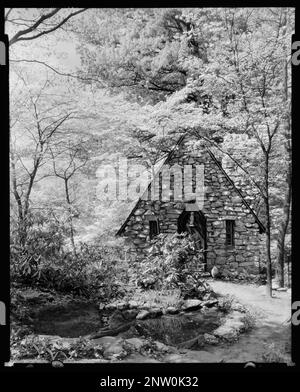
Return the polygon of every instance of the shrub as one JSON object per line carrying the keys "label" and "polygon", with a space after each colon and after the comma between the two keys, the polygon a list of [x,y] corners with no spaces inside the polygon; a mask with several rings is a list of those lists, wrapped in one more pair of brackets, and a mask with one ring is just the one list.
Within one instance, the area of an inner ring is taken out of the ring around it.
{"label": "shrub", "polygon": [[251,330],[252,329],[256,326],[256,319],[254,315],[248,310],[247,309],[243,318],[242,317],[242,321],[244,324],[244,330],[247,331]]}
{"label": "shrub", "polygon": [[149,251],[149,255],[144,261],[137,264],[137,268],[136,281],[139,286],[144,289],[165,290],[177,288],[181,289],[182,296],[186,298],[191,297],[199,297],[210,291],[209,286],[205,284],[201,278],[203,254],[194,248],[194,240],[187,234],[177,234],[171,235],[165,234],[161,234],[152,242],[152,246]]}
{"label": "shrub", "polygon": [[107,299],[114,297],[122,297],[124,293],[124,279],[127,279],[126,267],[122,261],[123,249],[119,246],[94,246],[81,243],[75,252],[65,249],[64,244],[68,236],[68,231],[61,222],[54,218],[52,214],[44,213],[44,214],[28,214],[26,233],[26,240],[22,242],[18,235],[18,229],[12,230],[11,241],[11,275],[12,281],[35,287],[54,289],[62,293],[70,293],[75,295],[96,296]]}
{"label": "shrub", "polygon": [[81,244],[79,249],[76,254],[69,252],[63,255],[60,259],[45,260],[39,265],[40,271],[37,282],[37,286],[53,289],[63,293],[70,293],[87,297],[97,297],[106,299],[118,297],[122,297],[124,293],[123,285],[119,283],[120,278],[125,279],[126,275],[122,268],[122,264],[118,254],[118,250],[110,249],[104,246],[95,247],[85,244]]}
{"label": "shrub", "polygon": [[95,345],[85,338],[81,338],[74,340],[69,340],[57,338],[44,337],[33,335],[29,335],[21,339],[13,332],[11,338],[11,351],[12,359],[31,359],[35,358],[50,361],[59,360],[61,361],[73,359],[103,358],[103,348],[99,345]]}
{"label": "shrub", "polygon": [[[61,256],[63,252],[63,244],[65,239],[66,231],[65,226],[55,219],[51,213],[39,213],[29,213],[23,222],[12,225],[11,240],[10,248],[11,252],[11,275],[13,280],[27,284],[31,284],[38,280],[40,275],[40,266],[42,262],[50,258],[57,258]],[[20,234],[21,228],[22,225],[22,235]]]}
{"label": "shrub", "polygon": [[220,298],[218,302],[218,306],[219,310],[223,311],[225,313],[229,313],[232,308],[233,304],[235,301],[235,297],[231,295],[225,295],[224,297]]}

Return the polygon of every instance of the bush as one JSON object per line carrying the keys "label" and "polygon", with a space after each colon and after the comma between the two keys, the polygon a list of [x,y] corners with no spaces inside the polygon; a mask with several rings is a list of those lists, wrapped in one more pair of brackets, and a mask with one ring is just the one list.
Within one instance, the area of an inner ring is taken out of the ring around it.
{"label": "bush", "polygon": [[256,326],[256,319],[254,315],[248,309],[245,313],[245,315],[242,319],[242,321],[244,324],[244,330],[247,331],[251,330],[252,329]]}
{"label": "bush", "polygon": [[177,234],[171,235],[165,234],[161,234],[152,242],[152,246],[149,251],[149,256],[142,262],[136,265],[137,270],[136,281],[137,285],[144,289],[164,290],[180,288],[183,298],[193,297],[196,298],[210,291],[209,287],[201,279],[203,256],[194,246],[194,240],[187,234]]}
{"label": "bush", "polygon": [[124,296],[124,279],[127,279],[126,267],[122,261],[123,249],[119,246],[94,246],[81,243],[75,252],[65,249],[64,244],[68,238],[68,232],[64,226],[50,214],[40,214],[28,215],[26,233],[26,241],[19,241],[18,230],[12,231],[11,242],[11,275],[12,281],[35,287],[53,289],[59,292],[89,297],[94,296],[106,299]]}
{"label": "bush", "polygon": [[87,339],[83,338],[72,340],[62,339],[58,338],[44,337],[33,335],[29,335],[21,339],[19,337],[14,331],[12,331],[11,338],[11,353],[12,359],[33,359],[33,358],[50,361],[60,360],[61,361],[75,359],[103,358],[103,348],[99,345],[95,345]]}
{"label": "bush", "polygon": [[[61,257],[63,253],[63,246],[66,236],[66,229],[63,224],[56,220],[51,213],[39,213],[34,214],[30,213],[27,215],[26,220],[22,222],[22,229],[20,223],[13,225],[10,248],[11,252],[11,276],[14,281],[18,281],[25,284],[31,284],[38,280],[40,276],[40,267],[41,263],[49,259],[55,259]],[[22,236],[20,233],[22,230]]]}
{"label": "bush", "polygon": [[235,301],[235,297],[231,295],[228,294],[223,297],[219,299],[218,304],[218,306],[219,310],[225,313],[226,313],[230,312]]}

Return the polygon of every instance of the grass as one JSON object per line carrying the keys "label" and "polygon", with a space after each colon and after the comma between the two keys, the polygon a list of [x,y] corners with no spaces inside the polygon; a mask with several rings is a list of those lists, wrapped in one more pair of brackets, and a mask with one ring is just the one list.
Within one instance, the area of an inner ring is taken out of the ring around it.
{"label": "grass", "polygon": [[248,331],[252,329],[256,326],[256,318],[248,309],[245,313],[245,315],[242,319],[242,321],[244,324],[244,332]]}
{"label": "grass", "polygon": [[235,297],[231,295],[226,295],[223,297],[219,298],[219,310],[225,312],[223,313],[227,313],[230,311],[235,300]]}
{"label": "grass", "polygon": [[265,362],[270,363],[285,363],[289,365],[293,365],[290,354],[287,351],[283,344],[270,343],[272,344],[270,344],[266,346],[266,350],[262,357]]}

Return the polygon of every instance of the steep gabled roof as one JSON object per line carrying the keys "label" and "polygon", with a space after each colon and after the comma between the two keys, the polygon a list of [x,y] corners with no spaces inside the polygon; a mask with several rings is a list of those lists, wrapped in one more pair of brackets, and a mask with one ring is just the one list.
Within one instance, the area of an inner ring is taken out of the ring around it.
{"label": "steep gabled roof", "polygon": [[211,157],[219,168],[223,173],[227,179],[231,184],[235,190],[239,195],[241,198],[243,203],[249,211],[250,211],[259,227],[261,232],[265,232],[266,230],[265,226],[263,224],[260,220],[255,212],[246,200],[242,193],[241,192],[235,185],[233,181],[230,177],[226,172],[220,163],[216,158],[215,156],[209,148],[207,148],[207,150]]}
{"label": "steep gabled roof", "polygon": [[[147,185],[143,192],[142,191],[142,196],[138,199],[130,213],[120,228],[117,232],[116,235],[121,235],[131,217],[135,211],[138,207],[139,203],[141,200],[145,192],[148,191],[149,187],[153,180],[153,178]],[[163,165],[164,165],[171,159],[175,152],[177,147],[181,144],[185,137],[185,135],[181,135],[180,137],[173,148],[168,154],[162,161],[161,165],[159,167],[156,172],[158,172]]]}
{"label": "steep gabled roof", "polygon": [[[217,166],[222,172],[232,186],[241,198],[243,203],[253,216],[256,222],[259,227],[261,233],[265,233],[266,229],[264,225],[259,218],[255,212],[246,200],[244,196],[240,190],[236,187],[233,181],[226,172],[211,150],[207,147],[205,148]],[[145,192],[148,191],[149,187],[153,180],[153,178],[148,184],[141,197],[138,199],[130,213],[118,231],[117,230],[116,236],[122,234],[129,220],[136,210]],[[162,162],[162,163],[157,171],[158,172],[162,166],[166,164],[167,162],[171,160],[178,146],[182,143],[186,136],[186,134],[180,136],[173,149]]]}

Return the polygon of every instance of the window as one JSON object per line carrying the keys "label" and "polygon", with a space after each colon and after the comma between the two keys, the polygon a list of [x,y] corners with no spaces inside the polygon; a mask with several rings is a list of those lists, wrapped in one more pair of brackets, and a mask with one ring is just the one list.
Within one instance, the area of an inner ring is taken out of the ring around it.
{"label": "window", "polygon": [[159,234],[159,221],[157,220],[150,220],[149,223],[149,229],[150,241],[154,237]]}
{"label": "window", "polygon": [[226,245],[230,246],[234,246],[234,228],[235,224],[234,220],[226,220]]}

